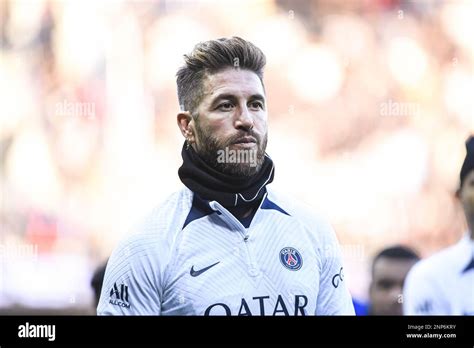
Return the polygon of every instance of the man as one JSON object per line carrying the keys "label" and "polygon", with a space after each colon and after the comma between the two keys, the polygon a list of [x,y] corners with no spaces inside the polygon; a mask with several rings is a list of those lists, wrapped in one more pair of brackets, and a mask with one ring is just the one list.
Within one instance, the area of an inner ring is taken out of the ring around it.
{"label": "man", "polygon": [[417,254],[409,248],[402,246],[394,246],[385,249],[378,253],[374,259],[372,265],[372,280],[369,289],[369,315],[402,315],[402,303],[403,299],[402,294],[403,284],[408,273],[411,268],[419,259]]}
{"label": "man", "polygon": [[470,136],[466,143],[467,153],[460,174],[460,186],[456,194],[462,205],[466,218],[469,231],[465,235],[458,243],[439,252],[418,264],[409,272],[404,289],[404,313],[410,315],[474,315],[474,309],[474,137]]}
{"label": "man", "polygon": [[258,47],[240,38],[234,37],[199,43],[190,55],[185,55],[185,64],[177,73],[178,96],[182,111],[177,114],[177,123],[186,140],[182,150],[183,164],[177,172],[185,188],[172,196],[145,221],[139,229],[113,252],[107,267],[103,289],[98,309],[98,314],[173,315],[330,315],[353,314],[351,299],[346,286],[339,248],[334,231],[325,221],[313,216],[304,208],[266,188],[274,177],[274,163],[265,152],[267,141],[267,106],[263,80],[265,57]]}

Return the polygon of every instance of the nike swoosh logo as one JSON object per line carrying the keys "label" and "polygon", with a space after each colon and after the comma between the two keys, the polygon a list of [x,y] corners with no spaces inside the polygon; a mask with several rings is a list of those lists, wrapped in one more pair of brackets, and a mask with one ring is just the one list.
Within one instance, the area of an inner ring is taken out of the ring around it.
{"label": "nike swoosh logo", "polygon": [[200,275],[205,272],[219,263],[221,262],[219,261],[215,263],[200,270],[194,270],[194,266],[191,267],[190,274],[192,277],[196,277]]}

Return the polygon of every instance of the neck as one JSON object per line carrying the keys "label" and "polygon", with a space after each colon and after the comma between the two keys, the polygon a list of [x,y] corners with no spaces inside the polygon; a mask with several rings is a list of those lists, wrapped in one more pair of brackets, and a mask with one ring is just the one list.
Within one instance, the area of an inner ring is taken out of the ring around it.
{"label": "neck", "polygon": [[233,207],[232,207],[227,208],[231,214],[235,216],[238,219],[242,219],[246,218],[255,212],[258,208],[260,204],[261,200],[262,199],[258,199],[254,204],[248,205],[244,205]]}
{"label": "neck", "polygon": [[245,178],[224,174],[211,167],[200,158],[194,151],[192,147],[188,148],[183,146],[182,154],[183,160],[183,164],[177,172],[183,184],[206,200],[215,200],[228,209],[230,207],[240,207],[239,213],[249,216],[252,212],[252,208],[259,203],[266,192],[266,185],[272,182],[274,174],[274,168],[272,160],[266,155],[260,171],[251,177]]}

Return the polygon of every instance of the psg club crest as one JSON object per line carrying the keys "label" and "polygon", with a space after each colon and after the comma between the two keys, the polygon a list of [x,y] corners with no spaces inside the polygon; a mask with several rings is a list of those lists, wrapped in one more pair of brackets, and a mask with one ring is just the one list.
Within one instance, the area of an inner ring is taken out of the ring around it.
{"label": "psg club crest", "polygon": [[301,255],[295,248],[289,247],[284,247],[280,252],[280,260],[284,267],[290,270],[295,271],[299,270],[302,266],[303,260]]}

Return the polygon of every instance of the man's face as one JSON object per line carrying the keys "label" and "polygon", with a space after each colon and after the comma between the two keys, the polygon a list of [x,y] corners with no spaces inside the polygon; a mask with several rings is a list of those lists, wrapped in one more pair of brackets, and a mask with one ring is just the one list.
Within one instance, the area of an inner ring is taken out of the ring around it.
{"label": "man's face", "polygon": [[[462,186],[459,194],[459,198],[462,204],[466,217],[466,218],[471,225],[474,223],[474,170],[468,173],[463,182],[463,186]],[[474,231],[471,231],[471,236],[474,237]]]}
{"label": "man's face", "polygon": [[402,297],[401,297],[404,281],[408,272],[416,262],[416,260],[410,260],[381,257],[374,263],[373,277],[370,289],[370,295],[371,315],[402,315]]}
{"label": "man's face", "polygon": [[208,76],[204,83],[204,96],[196,111],[189,125],[194,135],[194,141],[193,146],[195,150],[204,161],[220,172],[230,175],[247,177],[253,175],[259,171],[263,163],[267,141],[267,113],[265,95],[261,81],[255,73],[247,70],[229,68]]}

